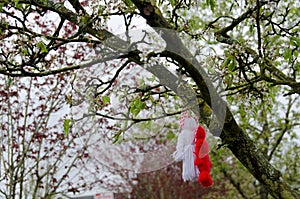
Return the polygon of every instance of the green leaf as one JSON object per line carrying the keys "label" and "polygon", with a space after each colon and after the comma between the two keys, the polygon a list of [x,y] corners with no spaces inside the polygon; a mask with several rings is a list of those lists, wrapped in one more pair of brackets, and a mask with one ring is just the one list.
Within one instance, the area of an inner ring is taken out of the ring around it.
{"label": "green leaf", "polygon": [[65,119],[63,126],[65,137],[68,138],[69,133],[70,129],[72,126],[72,120],[70,119]]}
{"label": "green leaf", "polygon": [[2,12],[3,11],[4,3],[0,3],[0,11]]}
{"label": "green leaf", "polygon": [[[89,23],[90,19],[91,19],[89,15],[85,15],[81,16],[80,20],[81,18],[81,25],[85,25]],[[99,8],[99,10],[100,10],[100,9]]]}
{"label": "green leaf", "polygon": [[27,49],[26,46],[23,50],[24,55],[27,56],[29,55],[28,47]]}
{"label": "green leaf", "polygon": [[138,97],[134,99],[130,104],[130,113],[131,113],[135,116],[137,116],[140,112],[140,111],[144,109],[146,105],[146,103],[141,101],[140,98],[138,98]]}
{"label": "green leaf", "polygon": [[39,42],[38,42],[37,46],[42,52],[47,53],[48,53],[48,50],[45,44],[43,44],[45,43],[41,41]]}
{"label": "green leaf", "polygon": [[166,139],[168,140],[172,140],[173,139],[176,137],[176,134],[173,132],[172,131],[168,131],[166,135]]}
{"label": "green leaf", "polygon": [[113,139],[112,144],[121,144],[122,141],[124,141],[124,137],[121,135],[124,135],[124,130],[123,132],[122,130],[117,132],[113,135]]}
{"label": "green leaf", "polygon": [[15,0],[14,3],[16,8],[21,10],[23,8],[22,4],[19,3],[19,0]]}
{"label": "green leaf", "polygon": [[114,144],[118,142],[120,137],[121,133],[117,133],[113,136],[114,140],[111,142]]}
{"label": "green leaf", "polygon": [[169,97],[170,96],[166,93],[162,93],[162,97],[166,98],[167,100]]}
{"label": "green leaf", "polygon": [[213,12],[214,12],[215,4],[215,0],[206,0],[206,3],[208,7],[209,5],[212,11]]}
{"label": "green leaf", "polygon": [[190,19],[189,21],[190,27],[192,30],[198,30],[201,26],[201,22],[199,16],[197,16],[193,15]]}
{"label": "green leaf", "polygon": [[108,104],[110,104],[111,100],[110,102],[110,97],[108,96],[102,96],[102,101],[104,105],[104,106]]}
{"label": "green leaf", "polygon": [[71,107],[72,105],[72,95],[68,95],[67,98],[67,105],[68,103]]}
{"label": "green leaf", "polygon": [[254,32],[254,24],[251,24],[250,27],[250,31],[249,29],[250,33],[252,33]]}
{"label": "green leaf", "polygon": [[224,62],[223,62],[222,66],[224,67],[228,67],[228,70],[232,72],[235,68],[236,64],[235,58],[232,56],[228,56]]}
{"label": "green leaf", "polygon": [[299,53],[296,49],[293,53],[294,57],[298,57]]}
{"label": "green leaf", "polygon": [[300,39],[295,37],[291,37],[290,40],[290,44],[296,47],[300,47]]}
{"label": "green leaf", "polygon": [[227,57],[225,61],[223,62],[222,66],[224,67],[228,66],[231,61],[232,58],[231,57]]}
{"label": "green leaf", "polygon": [[236,64],[234,60],[232,60],[228,66],[228,70],[232,72],[235,68]]}
{"label": "green leaf", "polygon": [[8,87],[10,87],[11,86],[12,78],[9,77],[7,83]]}
{"label": "green leaf", "polygon": [[287,48],[286,47],[283,53],[283,56],[285,60],[289,60],[291,58],[292,54],[292,53],[291,49]]}
{"label": "green leaf", "polygon": [[133,2],[132,4],[131,0],[125,0],[124,3],[129,7],[133,6]]}
{"label": "green leaf", "polygon": [[295,66],[296,69],[299,73],[300,71],[300,63],[297,63]]}
{"label": "green leaf", "polygon": [[172,7],[175,7],[176,3],[176,1],[174,0],[170,0],[170,3]]}

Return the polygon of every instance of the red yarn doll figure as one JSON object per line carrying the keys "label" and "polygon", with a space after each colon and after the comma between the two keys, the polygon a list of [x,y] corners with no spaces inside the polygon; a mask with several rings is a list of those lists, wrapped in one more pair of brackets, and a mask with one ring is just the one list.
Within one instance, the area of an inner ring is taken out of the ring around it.
{"label": "red yarn doll figure", "polygon": [[207,141],[205,139],[206,135],[205,131],[203,127],[199,125],[195,136],[195,152],[196,157],[194,161],[194,165],[197,166],[198,169],[200,173],[198,177],[198,182],[204,187],[208,187],[212,185],[213,181],[210,175],[210,171],[212,167],[212,164],[209,157],[208,153],[209,149]]}

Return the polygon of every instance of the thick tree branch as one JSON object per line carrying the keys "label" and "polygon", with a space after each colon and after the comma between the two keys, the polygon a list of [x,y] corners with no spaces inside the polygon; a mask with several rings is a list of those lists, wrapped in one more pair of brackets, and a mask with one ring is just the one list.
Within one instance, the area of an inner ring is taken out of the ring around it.
{"label": "thick tree branch", "polygon": [[116,57],[114,54],[113,56],[111,56],[104,58],[95,59],[89,62],[81,64],[70,66],[65,67],[57,69],[50,70],[42,72],[31,72],[23,70],[11,72],[6,70],[7,69],[0,69],[0,74],[1,74],[13,77],[25,77],[23,76],[32,77],[40,77],[58,74],[60,73],[69,72],[77,69],[81,69],[89,67],[95,64],[103,63],[107,61],[109,61],[113,59],[121,58],[125,55],[121,55],[120,57]]}

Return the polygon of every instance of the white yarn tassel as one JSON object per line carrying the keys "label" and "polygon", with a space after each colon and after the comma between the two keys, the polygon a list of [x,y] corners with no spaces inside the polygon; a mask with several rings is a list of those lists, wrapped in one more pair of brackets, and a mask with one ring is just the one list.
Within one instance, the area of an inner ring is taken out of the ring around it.
{"label": "white yarn tassel", "polygon": [[194,150],[194,144],[190,144],[192,145],[189,145],[185,153],[184,152],[183,165],[182,177],[184,181],[190,181],[194,180],[198,178],[199,172],[197,168],[194,164],[195,157]]}
{"label": "white yarn tassel", "polygon": [[180,161],[183,160],[184,153],[185,153],[190,145],[193,144],[194,136],[195,131],[197,127],[197,125],[196,121],[192,118],[186,118],[184,121],[183,127],[181,132],[179,133],[177,143],[176,150],[173,156],[176,161]]}
{"label": "white yarn tassel", "polygon": [[173,155],[174,159],[177,161],[183,161],[183,168],[182,177],[184,181],[191,180],[193,180],[198,177],[198,171],[194,164],[195,155],[194,154],[194,142],[195,130],[196,132],[198,126],[196,120],[190,117],[189,117],[188,118],[184,118],[184,121],[181,133],[179,134],[177,143],[176,150]]}

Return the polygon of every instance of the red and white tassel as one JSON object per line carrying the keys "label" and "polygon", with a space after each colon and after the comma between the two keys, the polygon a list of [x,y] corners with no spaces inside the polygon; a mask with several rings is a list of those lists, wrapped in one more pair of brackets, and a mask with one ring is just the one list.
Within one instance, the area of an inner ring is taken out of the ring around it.
{"label": "red and white tassel", "polygon": [[178,142],[177,140],[176,150],[173,155],[174,159],[177,161],[183,161],[183,166],[182,177],[184,181],[192,181],[198,179],[199,183],[200,183],[205,187],[211,186],[213,182],[210,176],[210,170],[212,166],[208,155],[209,149],[207,141],[205,140],[206,134],[204,128],[197,124],[196,120],[190,116],[188,112],[184,112],[182,116],[180,123],[181,131],[178,136]]}

